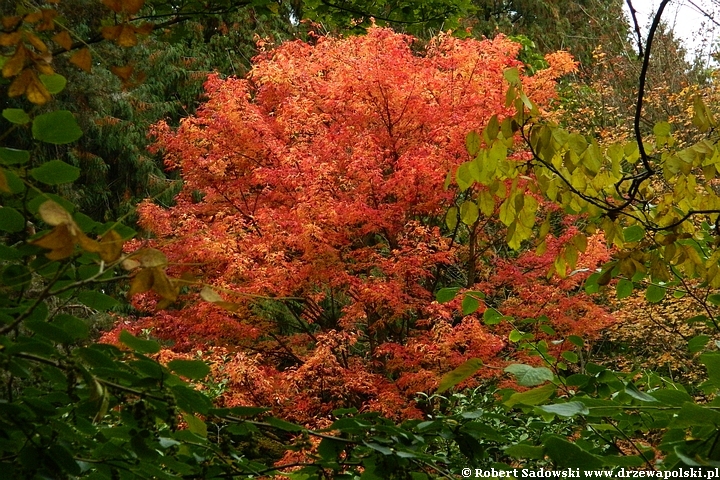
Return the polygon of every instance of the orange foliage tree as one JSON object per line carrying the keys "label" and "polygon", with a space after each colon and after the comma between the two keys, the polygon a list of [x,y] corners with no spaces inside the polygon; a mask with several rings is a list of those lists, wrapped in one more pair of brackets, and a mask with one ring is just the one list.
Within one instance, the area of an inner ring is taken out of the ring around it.
{"label": "orange foliage tree", "polygon": [[[314,45],[294,41],[259,55],[246,79],[210,77],[206,82],[207,103],[175,130],[160,122],[152,132],[169,168],[180,170],[185,186],[169,209],[145,201],[139,208],[140,222],[171,260],[170,274],[187,279],[201,277],[205,286],[200,295],[210,302],[197,302],[180,292],[181,309],[164,309],[134,323],[134,329],[153,328],[153,335],[173,341],[176,351],[216,348],[224,354],[228,388],[222,399],[228,404],[259,403],[284,409],[287,417],[302,421],[340,407],[376,408],[390,414],[418,415],[412,399],[417,391],[433,391],[441,375],[471,357],[498,363],[498,354],[508,347],[501,330],[493,331],[473,315],[463,316],[455,304],[440,305],[432,300],[439,287],[484,288],[500,308],[502,301],[492,290],[513,282],[516,294],[537,306],[526,313],[547,316],[551,322],[568,322],[569,302],[578,305],[578,318],[591,314],[597,323],[577,322],[562,332],[591,332],[606,321],[580,293],[568,300],[568,281],[545,280],[553,258],[550,250],[543,259],[529,252],[511,269],[496,250],[481,245],[501,245],[502,224],[486,214],[469,248],[467,231],[448,228],[444,217],[449,207],[463,201],[467,193],[443,185],[449,173],[467,159],[466,133],[482,129],[493,115],[510,115],[504,70],[523,65],[516,59],[520,46],[503,37],[479,41],[440,35],[425,45],[387,29],[371,28],[365,37],[318,38]],[[557,53],[547,57],[551,66],[530,76],[520,73],[524,91],[539,105],[547,107],[554,96],[555,79],[575,68],[568,54]],[[450,274],[467,268],[469,251],[484,251],[479,268],[473,259],[473,282]],[[559,248],[572,237],[561,224],[547,243]],[[137,306],[153,310],[157,300],[149,293],[136,296]],[[592,268],[606,257],[602,251],[586,262]],[[526,152],[516,151],[517,160],[527,159]],[[522,274],[523,261],[534,266]]]}

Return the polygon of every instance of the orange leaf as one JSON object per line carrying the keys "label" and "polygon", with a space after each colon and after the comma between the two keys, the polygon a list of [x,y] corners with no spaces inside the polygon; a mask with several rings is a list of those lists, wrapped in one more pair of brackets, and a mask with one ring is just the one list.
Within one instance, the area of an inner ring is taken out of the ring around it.
{"label": "orange leaf", "polygon": [[152,31],[154,27],[153,23],[148,22],[144,22],[141,26],[135,28],[136,33],[143,35],[149,35]]}
{"label": "orange leaf", "polygon": [[10,46],[18,44],[22,38],[22,34],[19,32],[15,32],[11,33],[0,33],[0,46]]}
{"label": "orange leaf", "polygon": [[91,54],[89,48],[86,47],[73,54],[69,60],[72,64],[85,71],[89,73],[91,72],[92,63]]}
{"label": "orange leaf", "polygon": [[123,9],[127,14],[133,15],[139,11],[143,6],[146,0],[122,0]]}
{"label": "orange leaf", "polygon": [[128,297],[132,297],[136,294],[143,293],[149,291],[153,287],[154,277],[153,272],[149,269],[142,269],[131,279],[130,284],[130,288],[127,294]]}
{"label": "orange leaf", "polygon": [[70,50],[72,46],[72,39],[70,35],[67,31],[62,31],[53,36],[52,40],[66,50]]}
{"label": "orange leaf", "polygon": [[82,249],[90,253],[98,253],[102,250],[100,244],[96,241],[89,238],[86,234],[81,231],[75,226],[75,228],[71,229],[71,233],[73,233],[76,241]]}
{"label": "orange leaf", "polygon": [[22,17],[20,16],[4,16],[2,19],[2,24],[5,30],[13,30],[18,24],[22,19]]}
{"label": "orange leaf", "polygon": [[40,38],[33,34],[29,32],[25,32],[25,37],[28,42],[38,51],[43,53],[49,51],[46,45]]}
{"label": "orange leaf", "polygon": [[123,24],[121,31],[116,40],[117,44],[122,47],[129,47],[137,45],[137,37],[135,32],[135,28],[131,25],[127,24]]}
{"label": "orange leaf", "polygon": [[122,10],[122,0],[102,0],[102,3],[113,11],[119,14]]}
{"label": "orange leaf", "polygon": [[52,260],[59,260],[70,257],[74,250],[74,239],[67,224],[62,224],[57,226],[50,232],[35,240],[30,241],[31,244],[50,250],[45,256]]}
{"label": "orange leaf", "polygon": [[32,12],[34,13],[27,14],[23,19],[24,22],[29,24],[36,23],[41,20],[42,20],[42,12]]}
{"label": "orange leaf", "polygon": [[122,30],[123,25],[116,25],[112,26],[106,26],[101,29],[101,33],[103,37],[107,40],[114,40],[118,38]]}
{"label": "orange leaf", "polygon": [[2,69],[3,77],[8,78],[17,75],[22,71],[25,66],[26,61],[27,57],[27,51],[23,45],[19,44],[14,54],[5,64]]}
{"label": "orange leaf", "polygon": [[111,66],[111,72],[121,79],[125,83],[127,83],[131,77],[134,69],[133,65],[129,64],[121,67],[115,66]]}
{"label": "orange leaf", "polygon": [[19,96],[25,93],[29,84],[32,82],[33,72],[30,70],[26,69],[12,82],[8,89],[8,97],[14,97]]}
{"label": "orange leaf", "polygon": [[58,14],[56,10],[52,9],[42,9],[42,18],[43,22],[36,27],[37,31],[41,31],[54,30],[55,26],[54,19]]}

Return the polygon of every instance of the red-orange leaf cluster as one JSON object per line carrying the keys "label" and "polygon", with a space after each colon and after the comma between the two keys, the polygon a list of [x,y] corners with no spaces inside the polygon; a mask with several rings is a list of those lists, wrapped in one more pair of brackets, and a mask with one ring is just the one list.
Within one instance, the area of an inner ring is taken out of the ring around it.
{"label": "red-orange leaf cluster", "polygon": [[[318,416],[339,406],[374,407],[390,413],[417,414],[410,401],[415,392],[433,390],[442,374],[472,356],[491,362],[506,343],[471,315],[457,322],[442,320],[432,299],[447,265],[462,265],[463,245],[448,238],[443,216],[460,192],[442,188],[447,174],[468,158],[464,141],[468,131],[482,129],[491,116],[511,114],[504,104],[508,85],[502,75],[508,67],[523,67],[516,58],[520,46],[501,36],[493,40],[461,40],[443,34],[420,48],[413,38],[375,27],[364,37],[320,38],[315,45],[292,41],[259,56],[250,75],[243,79],[210,77],[206,83],[207,103],[175,130],[162,123],[154,126],[155,150],[163,153],[169,168],[180,169],[185,184],[173,207],[165,209],[146,201],[139,208],[141,225],[160,238],[176,274],[193,274],[214,287],[213,304],[188,300],[182,309],[162,311],[138,324],[155,328],[153,334],[174,340],[177,349],[213,344],[236,350],[246,363],[232,382],[231,403],[256,402],[289,408],[297,420]],[[554,80],[573,67],[569,55],[554,54],[551,68],[532,76],[521,75],[525,92],[542,107],[554,96]],[[144,293],[138,300],[148,307],[153,300]],[[232,301],[233,312],[218,307]]]}

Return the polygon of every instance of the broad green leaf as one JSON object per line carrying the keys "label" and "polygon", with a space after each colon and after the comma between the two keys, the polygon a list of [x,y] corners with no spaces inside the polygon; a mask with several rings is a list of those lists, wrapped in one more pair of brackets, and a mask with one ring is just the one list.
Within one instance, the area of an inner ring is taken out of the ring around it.
{"label": "broad green leaf", "polygon": [[466,137],[466,145],[468,153],[471,157],[475,157],[480,150],[481,140],[479,134],[475,131],[471,131]]}
{"label": "broad green leaf", "polygon": [[661,301],[664,297],[666,293],[667,289],[656,284],[652,284],[648,286],[648,287],[645,293],[645,297],[648,302],[653,303],[657,303]]}
{"label": "broad green leaf", "polygon": [[207,437],[207,424],[202,420],[194,415],[188,413],[184,413],[183,418],[188,426],[188,430],[195,434],[200,436],[204,438]]}
{"label": "broad green leaf", "polygon": [[639,225],[635,225],[628,227],[623,230],[623,237],[625,242],[635,242],[639,241],[643,239],[645,235],[645,231],[643,227]]}
{"label": "broad green leaf", "polygon": [[544,447],[521,444],[516,444],[504,449],[504,452],[509,456],[515,458],[543,459],[545,455],[545,451]]}
{"label": "broad green leaf", "polygon": [[109,310],[120,303],[114,298],[100,292],[94,291],[84,291],[78,293],[77,297],[80,302],[89,307],[96,310]]}
{"label": "broad green leaf", "polygon": [[712,352],[714,353],[705,353],[700,355],[699,362],[705,366],[707,370],[708,376],[709,381],[716,387],[720,387],[720,353]]}
{"label": "broad green leaf", "polygon": [[625,387],[625,392],[631,397],[644,402],[655,402],[659,401],[656,398],[641,391],[632,383],[627,383]]}
{"label": "broad green leaf", "polygon": [[653,128],[653,133],[657,136],[666,137],[670,135],[671,131],[671,125],[667,122],[658,122]]}
{"label": "broad green leaf", "polygon": [[491,307],[488,307],[483,314],[483,320],[485,324],[490,325],[494,325],[499,323],[503,319],[503,315],[495,309]]}
{"label": "broad green leaf", "polygon": [[691,353],[696,353],[703,350],[709,341],[710,337],[706,335],[698,335],[688,341],[688,351]]}
{"label": "broad green leaf", "polygon": [[43,321],[26,321],[25,325],[28,329],[37,334],[54,342],[61,343],[69,343],[73,341],[73,338],[62,328],[54,324]]}
{"label": "broad green leaf", "polygon": [[297,432],[304,431],[302,427],[293,423],[288,422],[274,417],[268,417],[265,421],[272,426],[281,430],[292,432]]}
{"label": "broad green leaf", "polygon": [[482,360],[474,358],[465,362],[453,370],[444,375],[440,381],[437,391],[437,393],[442,393],[446,391],[474,375],[482,366]]}
{"label": "broad green leaf", "polygon": [[551,383],[547,383],[547,384],[537,388],[523,392],[513,394],[503,403],[508,407],[512,407],[518,404],[521,404],[531,406],[535,406],[544,402],[554,395],[556,391],[556,386]]}
{"label": "broad green leaf", "polygon": [[685,402],[678,412],[674,415],[668,426],[670,428],[690,428],[696,426],[720,425],[720,413],[712,409],[690,402]]}
{"label": "broad green leaf", "polygon": [[536,407],[545,412],[567,417],[572,417],[576,415],[587,415],[590,413],[587,407],[583,403],[574,401],[572,402],[567,402]]}
{"label": "broad green leaf", "polygon": [[212,408],[212,402],[201,392],[193,388],[182,385],[175,385],[170,388],[174,395],[179,408],[185,412],[190,413],[200,413],[204,415],[208,413],[209,409]]}
{"label": "broad green leaf", "polygon": [[581,348],[584,347],[584,340],[580,337],[576,335],[571,335],[567,337],[567,340],[574,345]]}
{"label": "broad green leaf", "polygon": [[554,377],[553,371],[545,367],[534,367],[522,364],[513,364],[506,367],[503,371],[513,374],[516,378],[519,385],[524,386],[534,386],[539,385],[547,381],[552,381]]}
{"label": "broad green leaf", "polygon": [[577,363],[579,359],[577,354],[573,352],[569,351],[566,351],[561,354],[562,358],[571,363]]}
{"label": "broad green leaf", "polygon": [[82,132],[78,125],[74,116],[70,111],[64,110],[59,110],[37,116],[33,121],[32,130],[33,137],[37,140],[54,144],[65,144],[73,142],[82,136]]}
{"label": "broad green leaf", "polygon": [[21,231],[25,229],[25,219],[22,214],[15,209],[10,207],[0,207],[0,230],[12,233]]}
{"label": "broad green leaf", "polygon": [[61,75],[57,74],[48,75],[42,74],[38,76],[40,80],[50,93],[54,95],[60,93],[65,87],[67,83],[66,78]]}
{"label": "broad green leaf", "polygon": [[469,226],[474,224],[478,220],[479,216],[479,210],[477,205],[474,201],[466,200],[461,204],[460,209],[460,215],[461,219],[464,224]]}
{"label": "broad green leaf", "polygon": [[504,70],[503,76],[509,84],[514,86],[519,84],[520,82],[519,70],[515,67]]}
{"label": "broad green leaf", "polygon": [[28,124],[31,120],[28,114],[24,110],[15,108],[7,108],[2,111],[2,116],[6,119],[12,123],[22,125]]}
{"label": "broad green leaf", "polygon": [[64,330],[66,334],[70,336],[72,340],[81,340],[86,339],[89,335],[89,328],[87,324],[80,319],[74,316],[66,314],[58,314],[54,319],[53,323]]}
{"label": "broad green leaf", "polygon": [[634,284],[632,281],[625,279],[620,279],[617,284],[616,289],[617,298],[622,299],[626,298],[632,295],[633,287],[634,289]]}
{"label": "broad green leaf", "polygon": [[122,330],[119,336],[120,342],[131,348],[133,350],[139,353],[146,354],[144,353],[152,354],[160,352],[160,346],[157,342],[150,340],[146,340],[135,337],[126,330]]}
{"label": "broad green leaf", "polygon": [[478,309],[480,304],[478,300],[472,296],[466,294],[463,299],[462,304],[462,309],[463,315],[469,315],[473,313]]}
{"label": "broad green leaf", "polygon": [[454,206],[449,208],[447,213],[445,217],[445,221],[447,226],[451,231],[455,230],[458,224],[458,208]]}
{"label": "broad green leaf", "polygon": [[80,169],[70,165],[60,160],[51,160],[30,171],[31,176],[41,182],[50,185],[54,185],[74,182],[80,175]]}
{"label": "broad green leaf", "polygon": [[601,459],[594,455],[584,450],[577,445],[557,436],[552,436],[544,440],[545,453],[550,457],[558,468],[598,469],[602,467],[603,463]]}
{"label": "broad green leaf", "polygon": [[459,290],[459,287],[451,287],[453,288],[447,287],[449,288],[443,288],[439,290],[436,294],[436,301],[439,303],[446,303],[453,300],[456,296]]}
{"label": "broad green leaf", "polygon": [[29,161],[30,157],[30,152],[26,150],[22,150],[0,147],[0,163],[7,165],[16,165],[25,163]]}
{"label": "broad green leaf", "polygon": [[196,360],[172,360],[166,365],[170,370],[179,375],[194,380],[199,380],[207,376],[210,372],[210,367],[205,362]]}
{"label": "broad green leaf", "polygon": [[500,442],[506,442],[508,439],[494,428],[479,421],[472,421],[464,424],[460,429],[461,432],[469,435],[477,440],[490,440]]}

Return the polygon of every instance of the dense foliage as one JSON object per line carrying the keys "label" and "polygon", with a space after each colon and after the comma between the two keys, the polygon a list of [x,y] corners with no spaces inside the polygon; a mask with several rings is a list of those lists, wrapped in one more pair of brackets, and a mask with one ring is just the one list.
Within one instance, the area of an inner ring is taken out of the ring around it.
{"label": "dense foliage", "polygon": [[[720,271],[718,260],[717,121],[713,84],[666,90],[646,86],[654,56],[639,62],[639,93],[629,133],[609,134],[590,118],[573,126],[571,94],[555,99],[555,79],[574,67],[565,53],[538,59],[527,39],[460,40],[444,34],[423,45],[385,29],[372,28],[365,37],[321,38],[265,49],[246,79],[208,78],[206,104],[174,129],[178,108],[148,108],[130,93],[114,91],[106,77],[77,77],[69,68],[94,69],[92,45],[137,46],[145,34],[200,18],[222,36],[239,27],[215,22],[216,16],[248,6],[243,2],[166,3],[106,0],[89,19],[66,7],[6,5],[0,35],[5,131],[0,137],[0,451],[1,474],[11,478],[235,478],[283,475],[290,478],[454,478],[466,468],[645,469],[647,473],[718,466],[720,359],[717,342]],[[142,226],[157,236],[143,239],[105,210],[93,219],[76,207],[88,203],[82,184],[95,174],[80,158],[87,147],[109,148],[91,124],[117,124],[101,104],[62,97],[93,78],[103,78],[103,92],[141,112],[170,115],[170,123],[154,127],[156,147],[184,178],[175,206],[165,209],[146,201],[139,207]],[[653,306],[671,297],[692,299],[701,311],[688,320],[700,334],[687,339],[687,360],[704,374],[685,385],[657,370],[613,372],[594,359],[591,338],[608,323],[607,294],[623,299],[637,295]],[[157,72],[181,72],[181,49],[152,52],[170,29],[142,44],[156,60],[169,59]],[[672,107],[670,121],[643,125],[646,102]],[[140,81],[140,72],[116,61],[114,47],[104,51],[127,87]],[[260,11],[289,15],[301,12],[301,1],[277,10],[272,2],[253,2]],[[141,308],[158,311],[141,319],[117,315],[128,310],[122,290]],[[421,2],[403,15],[412,24],[439,5]],[[116,324],[113,344],[96,342],[101,328]],[[645,51],[660,30],[658,12]],[[326,2],[306,3],[320,14]]]}

